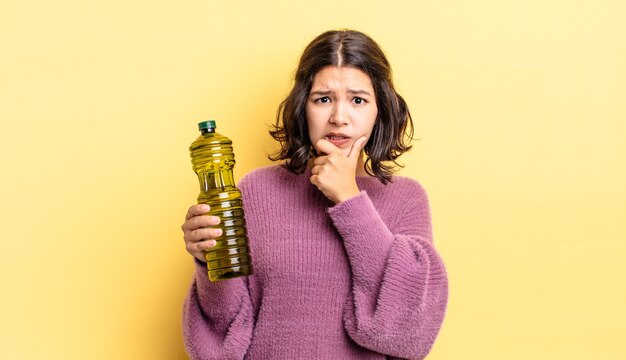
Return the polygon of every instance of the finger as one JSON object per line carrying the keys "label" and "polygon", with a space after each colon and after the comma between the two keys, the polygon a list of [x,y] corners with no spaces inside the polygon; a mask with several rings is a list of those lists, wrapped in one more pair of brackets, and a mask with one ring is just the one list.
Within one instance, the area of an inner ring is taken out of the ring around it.
{"label": "finger", "polygon": [[319,181],[319,179],[318,175],[312,175],[310,178],[310,182],[315,186],[319,188],[321,184]]}
{"label": "finger", "polygon": [[206,204],[197,204],[190,207],[186,215],[186,220],[188,220],[195,216],[202,215],[210,211],[210,206]]}
{"label": "finger", "polygon": [[184,238],[185,242],[190,243],[194,243],[208,240],[212,240],[221,236],[223,232],[221,228],[202,228],[190,231],[185,234]]}
{"label": "finger", "polygon": [[184,223],[180,228],[184,231],[189,231],[197,229],[214,225],[218,225],[220,222],[220,218],[217,216],[199,215],[195,216]]}
{"label": "finger", "polygon": [[353,160],[356,161],[358,160],[358,157],[361,153],[361,151],[364,147],[367,140],[366,136],[362,136],[353,143],[349,154],[348,157]]}
{"label": "finger", "polygon": [[317,141],[316,146],[317,151],[320,152],[330,155],[335,153],[340,154],[341,154],[341,150],[333,144],[327,140],[325,139],[321,139]]}
{"label": "finger", "polygon": [[325,171],[325,167],[321,165],[317,166],[312,167],[311,172],[312,175],[320,175]]}
{"label": "finger", "polygon": [[203,259],[204,257],[203,251],[209,250],[216,246],[216,241],[214,240],[206,240],[208,241],[204,241],[193,243],[188,243],[187,246],[187,251],[193,255],[195,256],[197,255],[201,256],[198,258],[202,260],[202,261],[206,261],[206,259]]}
{"label": "finger", "polygon": [[320,156],[315,158],[313,162],[314,165],[321,165],[325,164],[328,160],[329,155],[323,155],[325,156]]}

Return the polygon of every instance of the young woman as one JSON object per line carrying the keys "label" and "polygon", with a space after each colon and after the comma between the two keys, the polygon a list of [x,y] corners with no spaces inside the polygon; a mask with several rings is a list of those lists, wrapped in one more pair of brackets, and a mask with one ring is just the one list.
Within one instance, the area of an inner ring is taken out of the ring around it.
{"label": "young woman", "polygon": [[254,272],[251,276],[214,283],[209,281],[203,251],[211,249],[220,235],[219,218],[206,216],[208,205],[191,205],[182,228],[188,252],[195,257],[197,270],[184,307],[184,334],[186,349],[192,359],[374,359],[397,358],[422,359],[428,354],[438,334],[446,309],[448,290],[445,267],[433,245],[429,206],[425,190],[413,179],[392,175],[395,160],[410,147],[404,140],[412,135],[412,122],[405,100],[394,90],[390,66],[380,47],[368,36],[356,30],[326,31],[311,42],[301,57],[292,91],[280,105],[275,128],[270,133],[281,145],[281,150],[272,160],[284,160],[282,164],[254,170],[240,181]]}

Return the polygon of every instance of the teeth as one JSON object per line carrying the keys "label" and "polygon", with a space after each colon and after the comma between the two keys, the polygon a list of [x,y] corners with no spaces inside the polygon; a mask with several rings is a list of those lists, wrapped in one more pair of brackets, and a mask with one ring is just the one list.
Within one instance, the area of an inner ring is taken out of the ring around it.
{"label": "teeth", "polygon": [[334,136],[329,136],[331,137],[327,137],[327,139],[334,140],[340,140],[345,139],[348,137]]}

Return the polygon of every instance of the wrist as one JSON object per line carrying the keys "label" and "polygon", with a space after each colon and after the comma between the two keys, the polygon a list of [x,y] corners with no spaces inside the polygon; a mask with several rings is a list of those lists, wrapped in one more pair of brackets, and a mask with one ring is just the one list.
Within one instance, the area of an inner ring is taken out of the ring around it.
{"label": "wrist", "polygon": [[360,193],[360,190],[357,188],[343,194],[336,199],[338,200],[334,202],[337,204],[346,201],[356,196]]}

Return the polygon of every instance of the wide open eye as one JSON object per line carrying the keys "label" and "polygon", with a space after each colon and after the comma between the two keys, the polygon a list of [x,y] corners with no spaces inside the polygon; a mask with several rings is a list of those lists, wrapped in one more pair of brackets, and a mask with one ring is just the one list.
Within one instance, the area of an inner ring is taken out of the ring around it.
{"label": "wide open eye", "polygon": [[360,97],[354,97],[353,100],[354,103],[358,105],[362,104],[366,102],[366,100]]}

